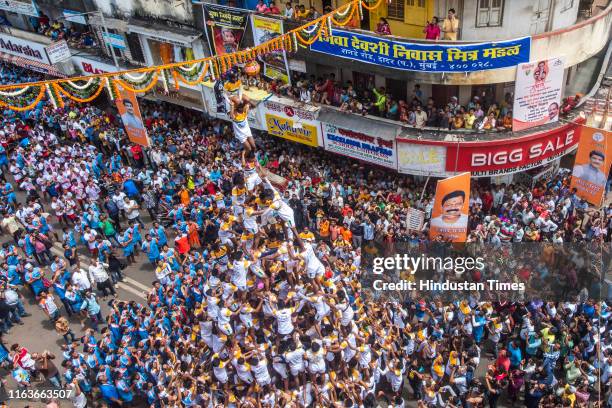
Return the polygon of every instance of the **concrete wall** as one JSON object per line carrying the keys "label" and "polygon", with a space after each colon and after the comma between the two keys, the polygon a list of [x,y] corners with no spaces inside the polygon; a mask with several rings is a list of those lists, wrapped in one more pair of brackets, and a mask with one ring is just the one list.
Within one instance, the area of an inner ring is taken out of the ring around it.
{"label": "concrete wall", "polygon": [[128,18],[136,15],[147,16],[172,20],[187,23],[192,23],[192,3],[188,0],[94,0],[97,9],[103,12],[105,15]]}
{"label": "concrete wall", "polygon": [[[548,30],[554,30],[563,28],[573,25],[576,21],[578,12],[579,0],[570,1],[566,0],[505,0],[501,26],[485,27],[476,27],[478,0],[464,0],[463,15],[458,15],[461,20],[461,40],[484,41],[494,39],[504,39],[542,33]],[[534,4],[538,2],[541,6],[548,4],[550,17],[542,16],[539,23],[535,23],[536,18],[534,11],[538,8]]]}

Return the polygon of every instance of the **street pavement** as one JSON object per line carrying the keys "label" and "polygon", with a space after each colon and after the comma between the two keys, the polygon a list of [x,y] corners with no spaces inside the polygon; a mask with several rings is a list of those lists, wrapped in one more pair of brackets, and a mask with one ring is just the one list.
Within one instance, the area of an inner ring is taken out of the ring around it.
{"label": "street pavement", "polygon": [[[65,344],[63,337],[56,333],[54,326],[42,309],[39,307],[29,291],[26,289],[21,291],[25,298],[24,304],[27,312],[33,314],[22,319],[24,325],[15,325],[11,328],[9,334],[2,335],[2,343],[8,348],[16,342],[25,347],[31,352],[40,352],[47,350],[56,356],[54,362],[63,374],[60,366],[61,362],[62,345]],[[151,288],[151,283],[155,278],[153,266],[149,263],[146,255],[141,252],[136,258],[136,263],[130,265],[123,271],[124,279],[116,285],[117,299],[146,303],[146,294]],[[6,369],[0,369],[0,376],[6,380],[6,384],[0,392],[0,401],[6,400],[9,396],[9,390],[16,390],[16,384]],[[7,401],[9,407],[46,407],[45,403],[41,402],[40,398],[30,398],[32,399],[18,400],[12,399]],[[78,318],[74,316],[68,319],[73,332],[77,338],[82,337],[88,327],[87,322],[84,330],[82,329]],[[91,259],[85,248],[79,247],[79,254],[81,269],[88,270]],[[102,308],[102,313],[105,318],[109,309],[107,302],[111,299],[110,295],[104,301],[99,293],[98,299]],[[61,242],[55,242],[50,252],[63,258],[63,251]],[[32,389],[49,389],[53,387],[46,382],[34,382]],[[5,233],[0,238],[0,243],[12,241],[12,237]],[[57,303],[63,316],[68,317],[61,303],[58,298]],[[73,405],[66,400],[60,401],[60,406],[69,407]],[[149,219],[143,216],[147,231],[151,224]],[[56,230],[61,239],[61,228],[55,224]],[[117,255],[121,257],[121,251],[117,250]]]}

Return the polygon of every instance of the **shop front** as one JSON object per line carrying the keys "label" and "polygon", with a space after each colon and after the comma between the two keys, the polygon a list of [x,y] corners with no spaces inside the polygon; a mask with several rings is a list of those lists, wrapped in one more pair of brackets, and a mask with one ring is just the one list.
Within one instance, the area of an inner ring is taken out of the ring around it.
{"label": "shop front", "polygon": [[491,177],[492,182],[500,181],[507,182],[513,178],[508,176],[524,173],[529,174],[532,181],[543,178],[541,174],[548,175],[558,170],[560,159],[564,156],[573,152],[577,147],[580,135],[580,126],[576,123],[569,123],[552,129],[522,137],[486,141],[470,142],[460,141],[454,142],[417,140],[401,135],[397,138],[398,148],[398,169],[399,173],[438,177],[447,177],[469,171],[473,178]]}

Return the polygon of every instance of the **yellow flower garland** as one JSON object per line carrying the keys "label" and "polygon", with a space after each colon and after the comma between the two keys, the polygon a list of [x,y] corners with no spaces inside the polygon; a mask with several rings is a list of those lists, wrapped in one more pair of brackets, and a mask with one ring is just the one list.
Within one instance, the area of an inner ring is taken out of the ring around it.
{"label": "yellow flower garland", "polygon": [[33,108],[41,101],[44,96],[45,92],[45,87],[41,86],[40,85],[40,89],[39,93],[32,103],[24,107],[12,106],[2,101],[0,101],[0,106],[4,107],[8,107],[11,110],[19,112],[26,111],[27,111]]}
{"label": "yellow flower garland", "polygon": [[70,94],[68,91],[63,88],[58,84],[53,85],[57,93],[59,99],[61,100],[61,96],[60,93],[63,94],[70,99],[76,102],[82,103],[86,103],[91,101],[98,97],[104,88],[105,84],[101,80],[98,88],[90,97],[84,98],[80,98]]}

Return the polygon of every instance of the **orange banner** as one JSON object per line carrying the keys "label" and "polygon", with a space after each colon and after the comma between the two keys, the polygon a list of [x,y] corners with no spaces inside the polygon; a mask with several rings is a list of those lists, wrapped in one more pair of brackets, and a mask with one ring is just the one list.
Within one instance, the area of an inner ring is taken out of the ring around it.
{"label": "orange banner", "polygon": [[127,133],[130,141],[143,146],[148,147],[150,143],[145,126],[144,125],[135,93],[125,89],[121,89],[119,93],[121,97],[116,100],[116,105]]}
{"label": "orange banner", "polygon": [[601,205],[610,168],[612,164],[612,132],[600,129],[585,126],[581,126],[580,131],[580,138],[571,180],[570,188],[576,188],[579,197],[594,205]]}
{"label": "orange banner", "polygon": [[447,240],[454,242],[465,242],[467,235],[471,174],[467,172],[456,176],[438,181],[436,191],[434,205],[432,212],[432,217],[430,223],[430,240],[440,235]]}

